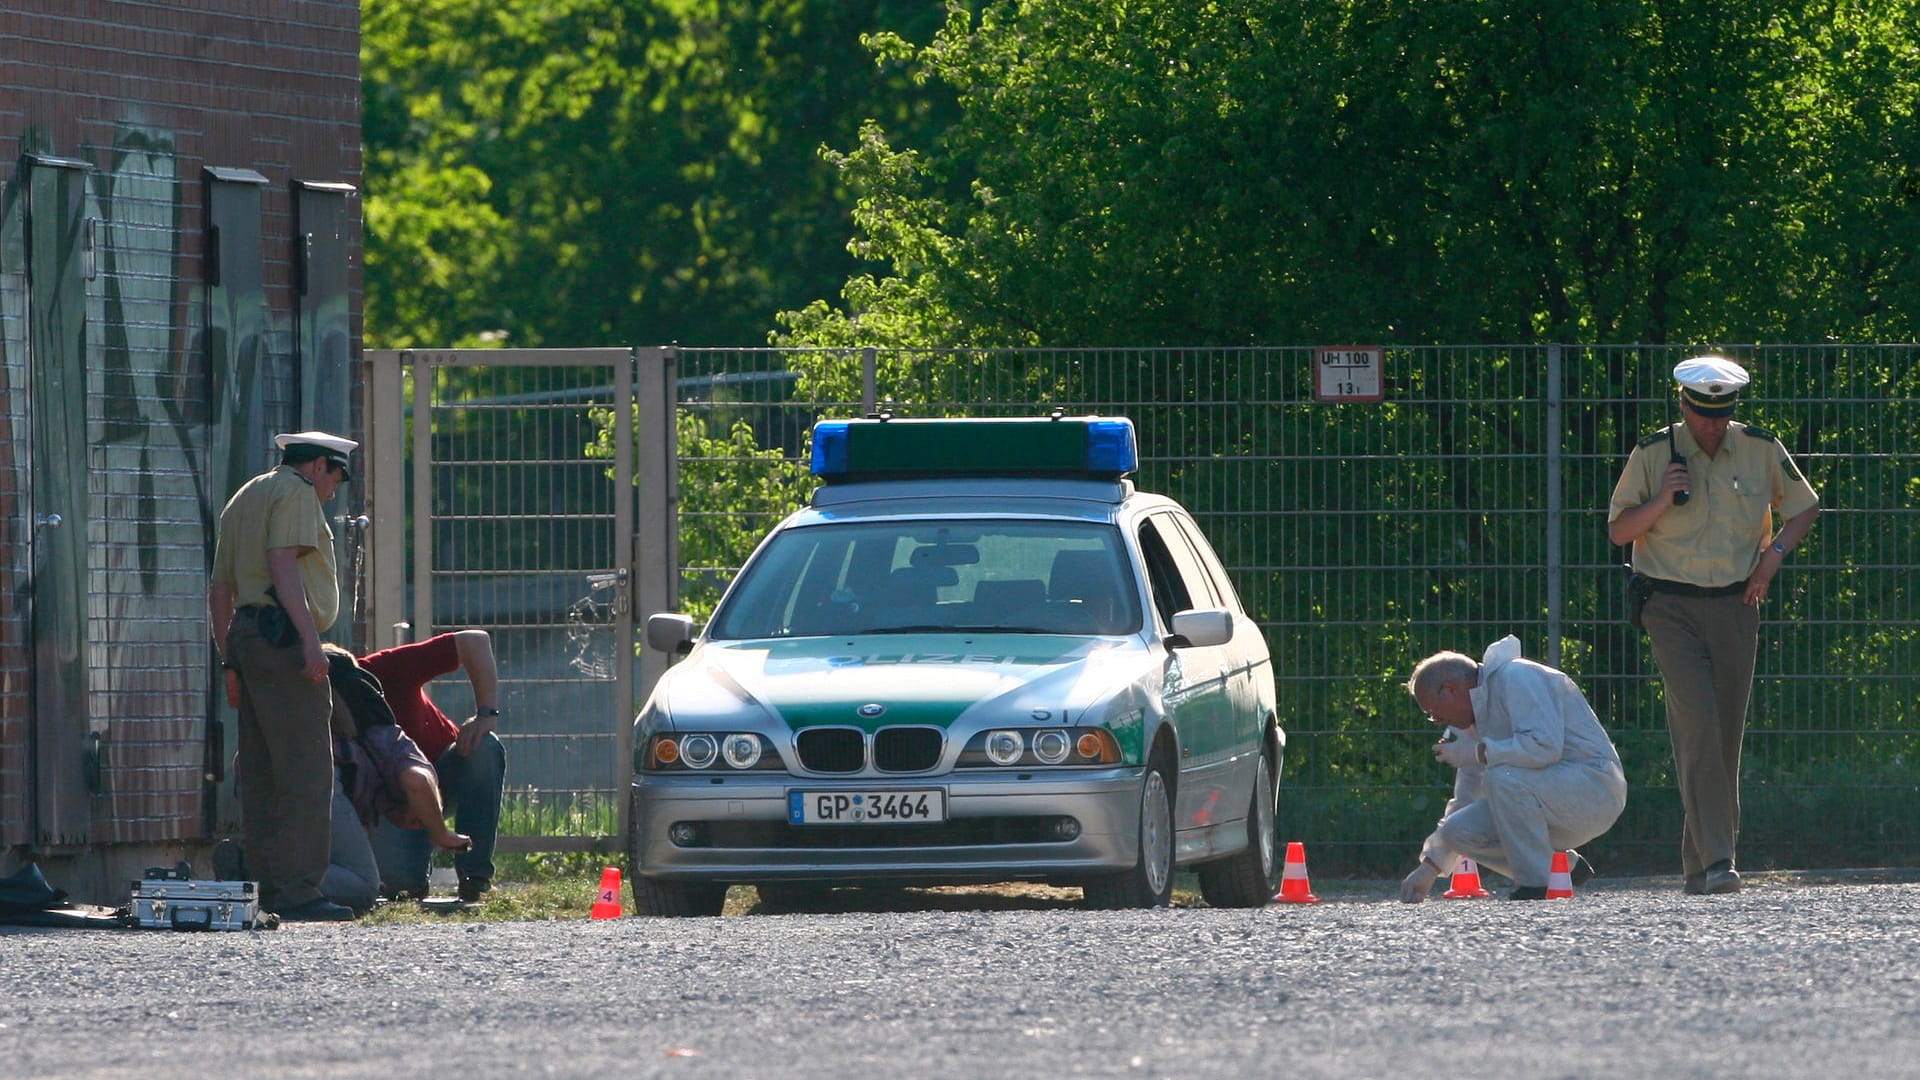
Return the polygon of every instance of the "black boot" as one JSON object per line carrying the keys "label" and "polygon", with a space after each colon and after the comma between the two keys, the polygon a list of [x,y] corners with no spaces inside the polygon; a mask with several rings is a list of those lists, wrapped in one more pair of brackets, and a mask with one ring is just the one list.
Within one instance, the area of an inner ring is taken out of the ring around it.
{"label": "black boot", "polygon": [[246,870],[243,850],[240,844],[232,839],[223,839],[214,848],[211,859],[213,874],[216,880],[227,881],[241,881],[250,880]]}

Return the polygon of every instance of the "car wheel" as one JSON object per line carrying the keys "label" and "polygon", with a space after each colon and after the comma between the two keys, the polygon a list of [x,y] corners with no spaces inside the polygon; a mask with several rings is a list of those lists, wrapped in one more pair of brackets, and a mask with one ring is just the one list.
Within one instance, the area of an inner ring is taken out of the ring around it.
{"label": "car wheel", "polygon": [[[635,915],[673,917],[720,916],[724,905],[727,889],[726,884],[680,883],[645,877],[641,855],[644,842],[638,816],[629,809],[629,844],[627,874]],[[630,808],[637,809],[638,798],[636,793],[630,799]]]}
{"label": "car wheel", "polygon": [[1247,816],[1247,847],[1233,856],[1200,866],[1198,874],[1202,895],[1210,906],[1225,908],[1263,907],[1277,891],[1280,867],[1277,855],[1276,800],[1275,786],[1267,756],[1262,753],[1257,766],[1253,793]]}
{"label": "car wheel", "polygon": [[1140,800],[1139,855],[1132,869],[1086,882],[1082,887],[1086,906],[1098,909],[1119,909],[1165,907],[1171,899],[1173,879],[1173,845],[1172,792],[1166,780],[1164,758],[1156,756],[1144,772]]}

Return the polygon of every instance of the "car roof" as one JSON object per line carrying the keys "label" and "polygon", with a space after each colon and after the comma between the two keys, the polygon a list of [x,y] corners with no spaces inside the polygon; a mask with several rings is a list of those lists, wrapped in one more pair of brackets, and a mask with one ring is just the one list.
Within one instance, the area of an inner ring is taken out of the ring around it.
{"label": "car roof", "polygon": [[982,517],[1023,517],[1069,519],[1109,523],[1143,507],[1174,504],[1164,497],[1136,491],[1131,482],[1124,480],[983,477],[898,480],[843,484],[817,489],[810,507],[789,518],[786,527],[858,519]]}

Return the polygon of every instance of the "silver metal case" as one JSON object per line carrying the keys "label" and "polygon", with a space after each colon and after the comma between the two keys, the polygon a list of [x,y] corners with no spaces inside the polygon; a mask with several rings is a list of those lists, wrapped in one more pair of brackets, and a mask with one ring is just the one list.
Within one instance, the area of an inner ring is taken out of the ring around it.
{"label": "silver metal case", "polygon": [[259,915],[257,883],[252,881],[191,880],[160,871],[167,876],[155,876],[155,871],[149,870],[146,877],[132,883],[131,909],[137,925],[143,928],[182,930],[247,930],[253,928]]}

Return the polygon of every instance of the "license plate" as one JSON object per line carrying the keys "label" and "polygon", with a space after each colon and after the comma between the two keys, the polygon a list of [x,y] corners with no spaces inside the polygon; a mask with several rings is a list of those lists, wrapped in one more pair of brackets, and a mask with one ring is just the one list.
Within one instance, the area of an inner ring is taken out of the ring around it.
{"label": "license plate", "polygon": [[887,824],[944,822],[946,818],[945,793],[942,789],[874,792],[848,791],[820,792],[793,791],[789,793],[789,820],[791,824]]}

